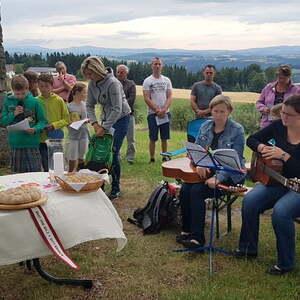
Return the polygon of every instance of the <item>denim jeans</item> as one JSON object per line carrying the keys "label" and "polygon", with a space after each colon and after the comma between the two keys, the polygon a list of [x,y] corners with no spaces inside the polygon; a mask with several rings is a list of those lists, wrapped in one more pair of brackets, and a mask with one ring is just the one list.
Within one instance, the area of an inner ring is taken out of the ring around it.
{"label": "denim jeans", "polygon": [[239,249],[244,252],[253,253],[257,253],[258,248],[259,226],[259,215],[266,210],[273,208],[272,219],[272,223],[277,241],[278,266],[285,270],[291,270],[295,264],[295,230],[294,219],[300,216],[300,194],[293,192],[282,186],[271,187],[258,184],[255,188],[246,195],[243,201],[242,208],[242,225],[239,244]]}
{"label": "denim jeans", "polygon": [[114,130],[115,129],[114,133],[113,150],[112,171],[112,192],[116,193],[120,191],[120,177],[121,173],[120,160],[119,158],[120,154],[120,150],[124,139],[127,133],[129,123],[130,115],[127,115],[117,121],[113,126]]}
{"label": "denim jeans", "polygon": [[134,161],[135,157],[136,150],[135,145],[135,119],[134,115],[130,115],[130,119],[129,124],[128,131],[126,136],[127,140],[127,151],[126,153],[127,161]]}

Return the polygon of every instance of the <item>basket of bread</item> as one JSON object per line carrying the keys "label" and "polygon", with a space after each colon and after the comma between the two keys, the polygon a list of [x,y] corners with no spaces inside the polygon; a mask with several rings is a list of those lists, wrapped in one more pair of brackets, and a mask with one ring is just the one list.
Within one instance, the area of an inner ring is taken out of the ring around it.
{"label": "basket of bread", "polygon": [[56,181],[64,191],[71,192],[92,192],[98,190],[103,184],[108,176],[108,169],[103,169],[98,172],[80,170],[84,172],[78,172],[66,174],[62,176],[55,176]]}

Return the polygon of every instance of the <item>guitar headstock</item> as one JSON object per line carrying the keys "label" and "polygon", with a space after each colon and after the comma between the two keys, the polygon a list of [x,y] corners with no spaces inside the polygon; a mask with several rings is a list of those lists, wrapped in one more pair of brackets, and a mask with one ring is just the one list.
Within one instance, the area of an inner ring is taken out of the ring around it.
{"label": "guitar headstock", "polygon": [[[218,184],[218,188],[225,191],[233,193],[240,194],[244,193],[248,190],[246,186],[239,184],[235,186],[227,186],[223,184]],[[300,184],[299,182],[299,186],[300,188]]]}
{"label": "guitar headstock", "polygon": [[297,193],[300,193],[300,179],[295,177],[296,178],[291,178],[287,179],[286,187],[287,187]]}

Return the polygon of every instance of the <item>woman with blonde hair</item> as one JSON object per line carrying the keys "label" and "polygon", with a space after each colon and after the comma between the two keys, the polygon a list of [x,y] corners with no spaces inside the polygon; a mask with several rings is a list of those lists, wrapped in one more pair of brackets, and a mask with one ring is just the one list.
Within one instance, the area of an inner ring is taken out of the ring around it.
{"label": "woman with blonde hair", "polygon": [[[119,197],[120,193],[120,181],[121,169],[119,159],[119,154],[124,138],[127,133],[131,111],[127,101],[121,84],[118,79],[114,77],[111,68],[106,68],[100,58],[95,56],[90,56],[84,60],[81,66],[81,71],[85,78],[89,80],[87,100],[86,104],[88,116],[97,136],[102,136],[107,132],[113,132],[114,139],[113,146],[112,179],[112,188],[109,196],[111,200]],[[101,123],[98,122],[95,112],[95,104],[101,104],[102,108]]]}
{"label": "woman with blonde hair", "polygon": [[[182,215],[182,233],[176,237],[176,241],[188,248],[195,248],[203,246],[205,242],[204,228],[205,222],[206,206],[205,199],[214,196],[214,190],[217,184],[222,183],[231,186],[243,182],[244,175],[230,173],[223,171],[218,172],[218,174],[214,174],[213,170],[202,167],[196,167],[196,171],[202,181],[197,183],[184,183],[181,188],[180,195]],[[243,126],[229,118],[233,108],[230,98],[224,95],[218,95],[212,99],[209,105],[212,117],[213,118],[204,122],[199,131],[196,143],[200,145],[204,148],[210,148],[211,150],[220,149],[234,149],[238,154],[242,167],[245,168],[243,155],[244,147],[244,131]],[[219,191],[217,190],[217,196]]]}

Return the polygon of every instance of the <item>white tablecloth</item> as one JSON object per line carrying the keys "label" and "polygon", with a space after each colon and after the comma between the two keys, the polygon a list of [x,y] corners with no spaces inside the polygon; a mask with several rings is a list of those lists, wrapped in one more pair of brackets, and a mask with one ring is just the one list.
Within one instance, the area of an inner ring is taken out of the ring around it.
{"label": "white tablecloth", "polygon": [[[105,238],[116,238],[118,244],[117,251],[120,251],[125,245],[127,240],[123,232],[123,225],[115,209],[108,198],[100,188],[97,192],[87,193],[68,193],[61,190],[48,193],[48,200],[42,206],[66,250],[73,246],[87,241]],[[0,210],[0,265],[12,264],[29,259],[37,258],[52,254],[42,240],[27,209],[10,211],[6,210]],[[15,181],[48,183],[48,173],[40,172],[29,173],[0,176],[0,185],[7,185]]]}

